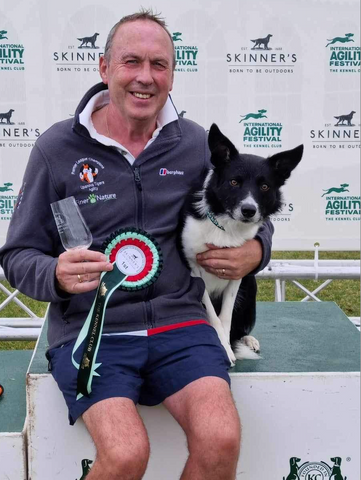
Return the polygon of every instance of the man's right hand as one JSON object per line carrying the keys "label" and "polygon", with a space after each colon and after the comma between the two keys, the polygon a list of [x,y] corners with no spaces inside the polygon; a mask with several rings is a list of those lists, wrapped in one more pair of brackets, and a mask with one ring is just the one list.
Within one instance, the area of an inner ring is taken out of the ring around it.
{"label": "man's right hand", "polygon": [[113,266],[102,253],[85,249],[76,249],[63,252],[58,259],[58,263],[55,271],[58,287],[62,290],[69,293],[75,294],[87,292],[97,288],[99,284],[100,274],[104,271],[111,271]]}

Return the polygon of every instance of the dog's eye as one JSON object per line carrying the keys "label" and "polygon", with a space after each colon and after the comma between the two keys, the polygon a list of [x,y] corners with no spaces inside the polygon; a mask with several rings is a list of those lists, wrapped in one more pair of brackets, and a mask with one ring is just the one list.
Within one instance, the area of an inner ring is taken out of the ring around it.
{"label": "dog's eye", "polygon": [[231,180],[230,181],[230,185],[233,186],[238,186],[239,183],[235,180],[233,179]]}
{"label": "dog's eye", "polygon": [[261,190],[264,192],[268,191],[270,188],[267,184],[262,184],[261,186]]}

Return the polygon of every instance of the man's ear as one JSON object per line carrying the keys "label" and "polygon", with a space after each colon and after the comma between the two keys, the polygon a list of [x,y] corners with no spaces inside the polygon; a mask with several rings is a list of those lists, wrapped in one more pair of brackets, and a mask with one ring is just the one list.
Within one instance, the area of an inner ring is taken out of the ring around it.
{"label": "man's ear", "polygon": [[212,164],[216,167],[228,162],[231,161],[231,157],[237,154],[237,150],[233,144],[220,130],[216,124],[212,124],[212,125],[209,131],[208,142],[211,153],[211,160]]}
{"label": "man's ear", "polygon": [[276,173],[280,176],[283,181],[287,180],[290,177],[291,173],[301,160],[303,155],[304,147],[303,145],[299,145],[299,146],[291,150],[286,151],[278,153],[268,158],[267,160]]}
{"label": "man's ear", "polygon": [[108,66],[107,61],[104,56],[101,56],[99,60],[99,72],[102,80],[104,84],[108,84],[108,79],[107,72]]}

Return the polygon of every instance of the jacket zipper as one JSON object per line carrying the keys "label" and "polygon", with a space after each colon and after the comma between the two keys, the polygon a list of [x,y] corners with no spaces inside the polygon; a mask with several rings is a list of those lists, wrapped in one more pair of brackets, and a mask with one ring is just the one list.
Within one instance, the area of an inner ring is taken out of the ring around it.
{"label": "jacket zipper", "polygon": [[136,167],[134,169],[134,174],[135,182],[137,190],[138,207],[137,208],[137,221],[138,225],[137,225],[140,229],[142,226],[142,213],[143,207],[142,192],[142,188],[140,172],[140,168]]}
{"label": "jacket zipper", "polygon": [[[134,177],[137,190],[138,207],[137,213],[137,217],[138,227],[141,228],[142,226],[143,201],[142,196],[142,187],[140,171],[140,167],[134,167]],[[149,300],[145,300],[147,318],[146,319],[146,323],[149,328],[154,328],[152,309]],[[149,299],[149,291],[147,296]]]}

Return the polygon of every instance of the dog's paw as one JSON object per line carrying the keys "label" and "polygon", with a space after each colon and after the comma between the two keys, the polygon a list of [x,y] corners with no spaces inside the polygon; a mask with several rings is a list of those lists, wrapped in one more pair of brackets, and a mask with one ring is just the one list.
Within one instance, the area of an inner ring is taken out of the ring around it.
{"label": "dog's paw", "polygon": [[230,362],[232,367],[234,366],[236,362],[236,358],[235,354],[232,349],[230,345],[228,343],[225,345],[223,345],[225,349]]}
{"label": "dog's paw", "polygon": [[258,360],[262,357],[257,353],[260,349],[260,345],[257,339],[251,336],[244,336],[241,340],[236,342],[234,346],[234,351],[235,355],[238,360]]}
{"label": "dog's paw", "polygon": [[255,337],[251,336],[246,336],[241,339],[241,342],[255,352],[258,353],[260,352],[260,344],[258,340]]}

